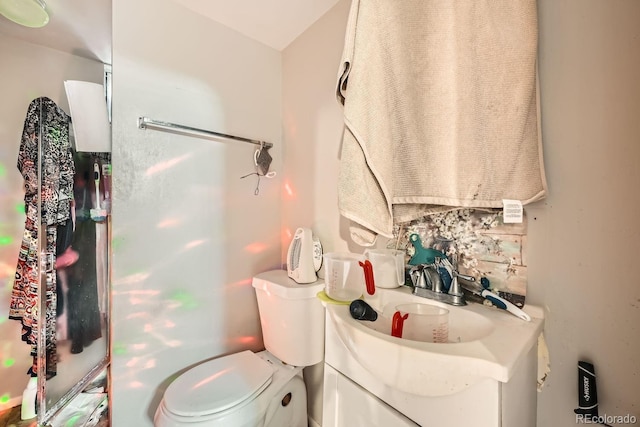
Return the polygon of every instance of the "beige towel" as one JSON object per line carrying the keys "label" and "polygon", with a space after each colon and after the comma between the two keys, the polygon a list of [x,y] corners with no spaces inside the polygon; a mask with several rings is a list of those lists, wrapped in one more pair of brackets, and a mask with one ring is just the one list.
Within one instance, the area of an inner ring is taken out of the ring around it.
{"label": "beige towel", "polygon": [[377,234],[391,238],[394,223],[418,218],[426,213],[461,207],[501,207],[503,198],[519,200],[525,204],[544,197],[546,189],[541,145],[538,134],[536,78],[537,34],[536,0],[484,0],[462,1],[423,0],[353,0],[337,84],[337,98],[344,106],[345,129],[341,154],[338,192],[340,213],[352,221],[352,239],[363,246],[372,245]]}

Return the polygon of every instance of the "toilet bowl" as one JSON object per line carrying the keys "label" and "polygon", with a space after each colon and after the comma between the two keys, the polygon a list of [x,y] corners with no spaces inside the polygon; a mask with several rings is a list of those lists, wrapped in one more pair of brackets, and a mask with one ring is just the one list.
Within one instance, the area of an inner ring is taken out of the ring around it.
{"label": "toilet bowl", "polygon": [[194,427],[198,426],[251,427],[257,426],[280,427],[307,427],[307,403],[306,390],[302,374],[303,367],[320,363],[324,355],[324,310],[320,301],[316,296],[325,286],[321,281],[302,285],[295,282],[288,277],[286,270],[274,270],[257,275],[253,280],[258,302],[264,342],[266,350],[256,353],[248,350],[206,361],[188,370],[175,379],[166,390],[154,418],[154,427]]}
{"label": "toilet bowl", "polygon": [[176,379],[167,389],[163,400],[156,413],[154,425],[158,427],[197,426],[290,426],[301,427],[307,425],[307,410],[305,385],[301,375],[302,367],[294,367],[284,364],[267,351],[256,353],[245,351],[197,365]]}

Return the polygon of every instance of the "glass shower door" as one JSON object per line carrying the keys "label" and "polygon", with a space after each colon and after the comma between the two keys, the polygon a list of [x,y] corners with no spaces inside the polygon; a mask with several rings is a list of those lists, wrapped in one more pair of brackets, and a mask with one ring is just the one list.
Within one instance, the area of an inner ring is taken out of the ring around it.
{"label": "glass shower door", "polygon": [[[38,157],[39,170],[38,177],[38,242],[40,258],[37,341],[34,368],[37,378],[38,399],[37,404],[38,423],[44,425],[80,394],[94,378],[104,372],[109,362],[109,274],[110,178],[111,172],[110,153],[94,153],[78,152],[73,149],[73,138],[69,117],[64,118],[52,101],[42,98],[40,106]],[[97,407],[101,400],[106,400],[106,389],[89,397]]]}

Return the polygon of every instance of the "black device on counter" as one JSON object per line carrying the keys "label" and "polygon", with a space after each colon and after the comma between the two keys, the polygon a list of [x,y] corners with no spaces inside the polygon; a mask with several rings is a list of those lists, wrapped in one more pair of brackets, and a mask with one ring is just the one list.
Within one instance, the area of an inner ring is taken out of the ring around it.
{"label": "black device on counter", "polygon": [[378,313],[368,304],[364,301],[360,299],[356,299],[350,303],[350,313],[353,318],[357,320],[375,321],[378,317]]}

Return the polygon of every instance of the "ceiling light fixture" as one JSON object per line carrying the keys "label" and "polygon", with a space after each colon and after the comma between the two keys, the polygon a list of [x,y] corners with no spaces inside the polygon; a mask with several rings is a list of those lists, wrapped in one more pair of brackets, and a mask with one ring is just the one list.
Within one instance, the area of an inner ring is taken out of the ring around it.
{"label": "ceiling light fixture", "polygon": [[0,14],[12,21],[21,25],[32,28],[39,28],[45,26],[49,21],[49,16],[46,10],[46,5],[43,0],[0,0]]}

